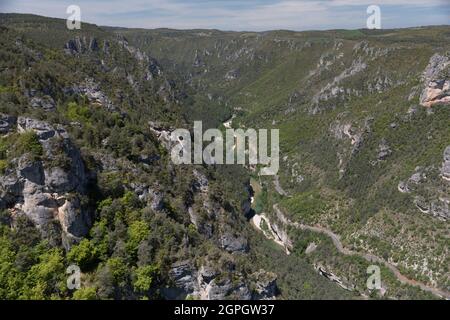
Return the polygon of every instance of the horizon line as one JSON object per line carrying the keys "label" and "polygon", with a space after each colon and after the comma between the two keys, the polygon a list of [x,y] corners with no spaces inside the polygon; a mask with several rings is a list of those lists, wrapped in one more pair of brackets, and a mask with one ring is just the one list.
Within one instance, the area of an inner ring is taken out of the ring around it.
{"label": "horizon line", "polygon": [[[109,28],[133,30],[156,30],[187,31],[193,31],[197,30],[202,31],[212,31],[228,33],[257,33],[280,32],[321,32],[344,31],[353,31],[370,30],[375,32],[378,31],[389,31],[410,29],[423,28],[427,28],[450,27],[450,24],[443,24],[415,25],[403,27],[374,29],[362,28],[358,28],[350,29],[352,28],[311,29],[304,29],[300,30],[290,29],[270,29],[258,31],[252,30],[228,30],[216,28],[182,28],[160,27],[155,28],[137,27],[129,27],[114,25],[104,25],[81,20],[81,23],[91,25],[100,28]],[[0,12],[0,15],[20,15],[24,16],[27,15],[36,17],[66,21],[68,19],[52,16],[48,16],[32,13],[4,12]]]}

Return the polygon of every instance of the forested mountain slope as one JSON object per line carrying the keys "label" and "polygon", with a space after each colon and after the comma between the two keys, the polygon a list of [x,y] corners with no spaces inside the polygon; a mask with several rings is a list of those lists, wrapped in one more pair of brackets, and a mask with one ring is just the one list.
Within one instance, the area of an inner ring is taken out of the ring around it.
{"label": "forested mountain slope", "polygon": [[[446,26],[395,30],[302,32],[276,31],[258,33],[205,30],[135,30],[82,24],[81,31],[68,31],[63,20],[28,15],[0,14],[0,88],[0,202],[1,216],[0,298],[201,298],[205,299],[326,298],[432,298],[437,296],[401,282],[391,270],[381,263],[382,291],[366,289],[368,261],[361,256],[371,254],[395,266],[404,277],[445,293],[449,291],[450,99],[450,28]],[[173,128],[190,128],[193,120],[202,120],[205,128],[223,127],[222,123],[232,117],[233,128],[280,128],[280,170],[277,176],[260,177],[241,166],[177,166],[171,162],[165,137]],[[82,269],[82,288],[73,292],[66,288],[66,267],[73,262]],[[324,228],[338,235],[343,246],[355,254],[341,254],[327,235],[294,227],[295,223]],[[264,224],[255,226],[255,214]]]}

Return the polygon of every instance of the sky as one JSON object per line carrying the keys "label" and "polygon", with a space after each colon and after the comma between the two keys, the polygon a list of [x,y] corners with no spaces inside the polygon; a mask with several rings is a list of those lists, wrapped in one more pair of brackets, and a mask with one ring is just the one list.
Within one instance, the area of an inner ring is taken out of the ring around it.
{"label": "sky", "polygon": [[99,25],[144,28],[165,28],[188,29],[198,28],[240,31],[258,31],[280,29],[299,30],[352,29],[365,28],[367,19],[369,15],[366,11],[369,5],[378,5],[381,10],[381,28],[393,28],[432,25],[450,24],[450,0],[300,0],[113,0],[0,0],[0,12],[30,13],[52,17],[67,18],[66,8],[70,5],[78,5],[81,10],[81,20]]}

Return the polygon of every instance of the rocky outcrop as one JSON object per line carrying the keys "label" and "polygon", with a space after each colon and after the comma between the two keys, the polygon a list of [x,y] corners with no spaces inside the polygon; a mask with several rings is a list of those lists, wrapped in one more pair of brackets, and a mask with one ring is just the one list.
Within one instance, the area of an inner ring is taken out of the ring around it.
{"label": "rocky outcrop", "polygon": [[194,65],[192,66],[197,68],[201,67],[204,67],[206,65],[204,61],[200,58],[200,56],[196,50],[194,60],[192,65]]}
{"label": "rocky outcrop", "polygon": [[273,299],[276,297],[278,289],[276,283],[277,278],[275,274],[270,272],[267,272],[263,270],[259,270],[258,272],[253,273],[250,277],[254,280],[255,286],[254,295],[254,299],[262,300]]}
{"label": "rocky outcrop", "polygon": [[347,169],[351,159],[362,149],[365,140],[367,139],[371,132],[371,126],[374,119],[370,117],[365,118],[363,123],[356,123],[352,120],[348,119],[348,112],[344,112],[339,114],[337,119],[331,123],[329,130],[334,137],[336,139],[340,142],[336,147],[336,152],[338,163],[339,177],[342,178]]}
{"label": "rocky outcrop", "polygon": [[[292,243],[288,236],[286,231],[276,223],[271,222],[263,213],[261,214],[256,214],[252,217],[251,221],[256,228],[262,232],[266,238],[273,241],[285,249],[286,254],[290,255],[290,251],[293,247]],[[279,224],[283,226],[282,222]]]}
{"label": "rocky outcrop", "polygon": [[342,288],[346,290],[352,291],[353,290],[353,286],[351,286],[344,284],[342,280],[332,272],[327,270],[322,266],[318,265],[319,266],[315,266],[315,268],[318,273],[326,278],[331,281],[334,282]]}
{"label": "rocky outcrop", "polygon": [[91,78],[87,78],[82,84],[73,86],[65,89],[65,94],[72,94],[85,95],[88,99],[90,103],[99,105],[105,108],[109,111],[114,112],[112,111],[117,111],[117,108],[104,92],[100,89],[100,85],[94,81],[95,80]]}
{"label": "rocky outcrop", "polygon": [[415,167],[415,171],[407,181],[400,181],[398,185],[398,190],[403,193],[409,193],[412,191],[416,190],[418,185],[423,182],[427,179],[427,172],[426,168],[419,167]]}
{"label": "rocky outcrop", "polygon": [[440,218],[445,220],[450,219],[450,198],[449,198],[442,197],[438,199],[431,202],[430,211],[433,216]]}
{"label": "rocky outcrop", "polygon": [[56,105],[52,97],[48,96],[45,96],[41,97],[33,97],[30,102],[30,106],[34,108],[40,108],[44,110],[45,111],[51,111],[55,109],[56,107]]}
{"label": "rocky outcrop", "polygon": [[199,171],[195,169],[193,169],[194,180],[193,180],[192,184],[193,190],[194,192],[198,192],[207,193],[209,189],[208,190],[208,185],[209,183],[207,178],[204,174]]}
{"label": "rocky outcrop", "polygon": [[228,71],[225,76],[225,79],[228,80],[234,80],[240,77],[240,73],[238,69],[234,69],[229,71]]}
{"label": "rocky outcrop", "polygon": [[392,151],[390,147],[385,139],[383,139],[380,143],[378,151],[377,160],[385,160],[390,154],[391,156]]}
{"label": "rocky outcrop", "polygon": [[419,210],[423,213],[428,214],[441,219],[446,220],[450,218],[450,209],[449,205],[450,203],[450,199],[442,197],[438,199],[429,200],[422,196],[417,195],[414,199],[414,203]]}
{"label": "rocky outcrop", "polygon": [[208,283],[201,293],[200,298],[206,300],[222,300],[226,299],[243,300],[251,300],[252,296],[248,287],[241,279],[234,283],[228,278],[221,280],[215,279]]}
{"label": "rocky outcrop", "polygon": [[169,151],[171,150],[171,139],[170,135],[173,130],[174,129],[156,122],[150,121],[149,124],[150,129],[155,135],[161,144]]}
{"label": "rocky outcrop", "polygon": [[0,134],[6,134],[14,130],[17,122],[17,118],[9,115],[3,114],[0,113]]}
{"label": "rocky outcrop", "polygon": [[[12,161],[13,165],[0,180],[0,190],[1,196],[0,207],[9,209],[16,215],[26,215],[45,236],[50,232],[56,223],[61,233],[60,241],[67,248],[78,241],[88,233],[91,222],[91,215],[88,209],[82,203],[81,198],[87,195],[86,187],[89,181],[89,174],[85,167],[79,151],[72,143],[64,129],[60,126],[53,126],[45,122],[20,116],[17,120],[17,131],[21,133],[29,131],[35,132],[43,149],[43,155],[39,160],[27,153]],[[60,159],[65,159],[67,163],[62,163]]]}
{"label": "rocky outcrop", "polygon": [[450,146],[447,146],[447,147],[444,152],[444,160],[442,166],[441,173],[442,171],[442,178],[447,181],[450,181]]}
{"label": "rocky outcrop", "polygon": [[222,234],[219,240],[220,244],[222,248],[229,252],[247,252],[249,248],[248,245],[247,241],[244,237],[236,236],[229,232],[225,232],[227,233]]}
{"label": "rocky outcrop", "polygon": [[156,211],[160,211],[165,208],[164,197],[164,193],[159,190],[159,185],[150,186],[145,184],[135,183],[131,183],[127,188],[133,190],[131,191],[137,195],[139,200],[147,204],[152,210]]}
{"label": "rocky outcrop", "polygon": [[[144,80],[149,81],[153,80],[154,78],[162,75],[162,71],[160,66],[156,60],[149,56],[138,48],[131,46],[126,38],[121,35],[118,35],[117,43],[123,48],[130,53],[135,60],[140,64],[143,70],[145,70]],[[109,53],[109,42],[107,47]]]}
{"label": "rocky outcrop", "polygon": [[278,292],[275,274],[261,270],[250,275],[246,281],[242,274],[234,274],[233,280],[227,275],[228,269],[221,272],[215,267],[208,265],[202,265],[199,269],[195,268],[190,260],[184,260],[173,264],[169,274],[174,286],[162,289],[162,294],[169,299],[183,299],[189,296],[204,300],[221,300],[225,299],[248,300],[260,300],[275,299]]}
{"label": "rocky outcrop", "polygon": [[151,208],[156,211],[161,211],[164,207],[164,198],[163,193],[158,190],[157,190],[150,188],[148,190],[150,205]]}
{"label": "rocky outcrop", "polygon": [[387,141],[383,138],[379,144],[377,151],[377,153],[376,160],[372,161],[371,163],[372,165],[376,165],[378,163],[386,160],[392,154],[392,150],[389,145]]}
{"label": "rocky outcrop", "polygon": [[346,69],[340,74],[334,78],[332,82],[329,83],[324,87],[313,97],[312,101],[316,106],[322,101],[327,101],[334,98],[337,98],[344,95],[354,94],[358,93],[353,90],[340,86],[341,82],[348,78],[360,73],[367,68],[367,64],[360,58],[353,61],[351,66]]}
{"label": "rocky outcrop", "polygon": [[74,39],[70,39],[69,41],[65,43],[64,48],[65,53],[73,55],[77,54],[81,54],[89,52],[94,52],[100,50],[97,39],[93,37],[89,38],[89,39],[84,36],[81,37],[75,37]]}
{"label": "rocky outcrop", "polygon": [[429,63],[424,72],[422,78],[424,84],[424,88],[420,96],[420,104],[426,107],[431,107],[434,105],[439,103],[450,104],[450,59],[448,55],[434,54],[430,59]]}
{"label": "rocky outcrop", "polygon": [[[417,209],[421,212],[442,220],[446,220],[450,218],[448,191],[448,181],[450,181],[450,145],[444,150],[442,167],[439,170],[436,166],[420,167],[422,166],[416,167],[414,173],[406,180],[398,182],[398,191],[412,194],[413,198],[413,202]],[[441,176],[443,180],[439,180]]]}

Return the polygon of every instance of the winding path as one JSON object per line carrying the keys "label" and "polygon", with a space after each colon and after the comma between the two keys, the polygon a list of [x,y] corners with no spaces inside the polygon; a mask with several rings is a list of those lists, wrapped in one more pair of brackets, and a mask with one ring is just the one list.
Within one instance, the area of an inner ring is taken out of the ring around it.
{"label": "winding path", "polygon": [[339,252],[345,255],[357,255],[362,257],[368,261],[383,264],[392,271],[392,272],[401,283],[419,287],[423,290],[431,293],[441,298],[450,299],[450,292],[429,286],[416,280],[410,279],[403,275],[401,273],[394,265],[379,257],[372,254],[356,252],[345,248],[342,243],[339,236],[330,230],[319,226],[310,226],[291,221],[286,217],[278,206],[278,203],[273,206],[279,220],[285,224],[293,226],[296,228],[324,234],[331,238],[332,242]]}
{"label": "winding path", "polygon": [[282,187],[279,181],[279,176],[277,175],[275,175],[273,183],[274,183],[275,191],[276,189],[277,193],[283,196],[290,197],[290,196]]}

